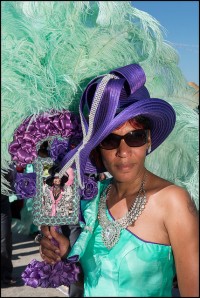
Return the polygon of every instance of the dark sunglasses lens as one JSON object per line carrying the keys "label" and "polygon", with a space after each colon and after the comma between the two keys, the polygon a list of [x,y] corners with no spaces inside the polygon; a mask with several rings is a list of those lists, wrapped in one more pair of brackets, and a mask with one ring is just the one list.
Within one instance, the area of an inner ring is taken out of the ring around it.
{"label": "dark sunglasses lens", "polygon": [[[125,141],[128,146],[133,147],[139,147],[143,145],[147,142],[147,132],[144,130],[136,130],[131,132],[130,132],[124,136]],[[100,144],[100,146],[101,148],[109,150],[118,148],[123,137],[115,134],[109,134]]]}
{"label": "dark sunglasses lens", "polygon": [[139,130],[131,132],[126,135],[125,140],[128,146],[133,147],[139,147],[144,145],[147,141],[147,135],[145,130]]}
{"label": "dark sunglasses lens", "polygon": [[120,137],[118,137],[118,136],[114,134],[111,134],[107,136],[100,144],[100,146],[101,148],[109,150],[110,149],[114,149],[118,147],[120,142]]}

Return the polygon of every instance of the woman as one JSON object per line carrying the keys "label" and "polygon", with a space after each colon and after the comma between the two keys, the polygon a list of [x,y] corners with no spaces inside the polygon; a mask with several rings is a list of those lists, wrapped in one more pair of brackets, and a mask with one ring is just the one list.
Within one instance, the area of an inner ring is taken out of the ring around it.
{"label": "woman", "polygon": [[43,185],[43,201],[42,199],[43,204],[44,214],[48,216],[57,216],[58,214],[61,216],[67,216],[72,212],[72,203],[71,199],[73,194],[73,190],[71,186],[67,186],[66,183],[68,181],[68,177],[64,176],[60,179],[57,173],[55,173],[53,177],[47,178],[45,183]]}
{"label": "woman", "polygon": [[[74,151],[69,153],[63,160],[60,175],[75,161],[79,174],[79,181],[82,188],[83,175],[84,171],[96,167],[98,172],[107,171],[113,176],[98,183],[98,195],[91,201],[81,201],[82,212],[84,217],[83,230],[72,249],[69,249],[69,240],[55,231],[53,227],[42,227],[43,237],[41,241],[41,256],[47,263],[54,263],[59,260],[67,257],[69,261],[80,261],[84,274],[84,296],[89,297],[101,296],[128,297],[171,297],[173,279],[176,273],[181,296],[198,297],[198,223],[196,209],[188,192],[181,187],[156,175],[148,170],[145,165],[146,156],[156,149],[169,135],[172,131],[176,122],[175,112],[171,105],[163,100],[156,98],[151,98],[145,86],[145,73],[139,65],[133,64],[112,71],[107,75],[95,78],[87,87],[81,100],[80,107],[81,112],[86,105],[89,111],[89,119],[88,124],[82,112],[81,113],[84,135],[82,143]],[[59,249],[51,244],[52,236],[59,242]]]}

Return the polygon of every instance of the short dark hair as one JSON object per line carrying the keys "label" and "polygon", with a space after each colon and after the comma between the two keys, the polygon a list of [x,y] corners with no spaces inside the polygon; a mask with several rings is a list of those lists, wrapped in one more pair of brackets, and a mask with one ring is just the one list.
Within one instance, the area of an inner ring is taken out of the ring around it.
{"label": "short dark hair", "polygon": [[129,120],[129,122],[132,126],[134,124],[138,125],[141,125],[143,129],[150,129],[151,131],[152,125],[152,124],[149,118],[145,116],[141,115],[137,116]]}

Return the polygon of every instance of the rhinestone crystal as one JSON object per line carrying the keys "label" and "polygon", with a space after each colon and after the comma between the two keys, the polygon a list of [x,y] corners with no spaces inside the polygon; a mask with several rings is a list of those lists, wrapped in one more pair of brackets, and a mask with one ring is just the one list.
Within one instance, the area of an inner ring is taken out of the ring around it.
{"label": "rhinestone crystal", "polygon": [[146,175],[145,175],[140,188],[139,190],[136,198],[132,204],[128,212],[121,218],[117,220],[112,220],[114,221],[109,220],[106,213],[107,205],[106,207],[106,202],[109,197],[109,193],[111,188],[111,184],[104,190],[101,196],[99,206],[98,212],[98,216],[99,224],[101,225],[102,229],[102,234],[101,232],[103,242],[108,249],[110,249],[119,241],[121,230],[126,228],[131,225],[134,221],[136,221],[143,211],[146,204],[146,194],[144,189],[144,185],[146,177]]}
{"label": "rhinestone crystal", "polygon": [[121,229],[113,225],[111,225],[109,226],[104,229],[103,228],[102,234],[102,238],[104,243],[106,247],[110,249],[111,248],[117,243],[119,238]]}

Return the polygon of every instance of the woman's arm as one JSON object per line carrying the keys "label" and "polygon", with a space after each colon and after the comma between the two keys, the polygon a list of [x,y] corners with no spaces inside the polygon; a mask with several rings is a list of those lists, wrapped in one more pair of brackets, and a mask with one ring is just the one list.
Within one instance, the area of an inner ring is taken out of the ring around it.
{"label": "woman's arm", "polygon": [[177,186],[173,186],[170,190],[168,189],[167,197],[168,196],[166,212],[165,224],[170,240],[174,255],[177,274],[178,285],[181,297],[199,297],[199,245],[198,218],[198,214],[196,208],[187,191]]}

